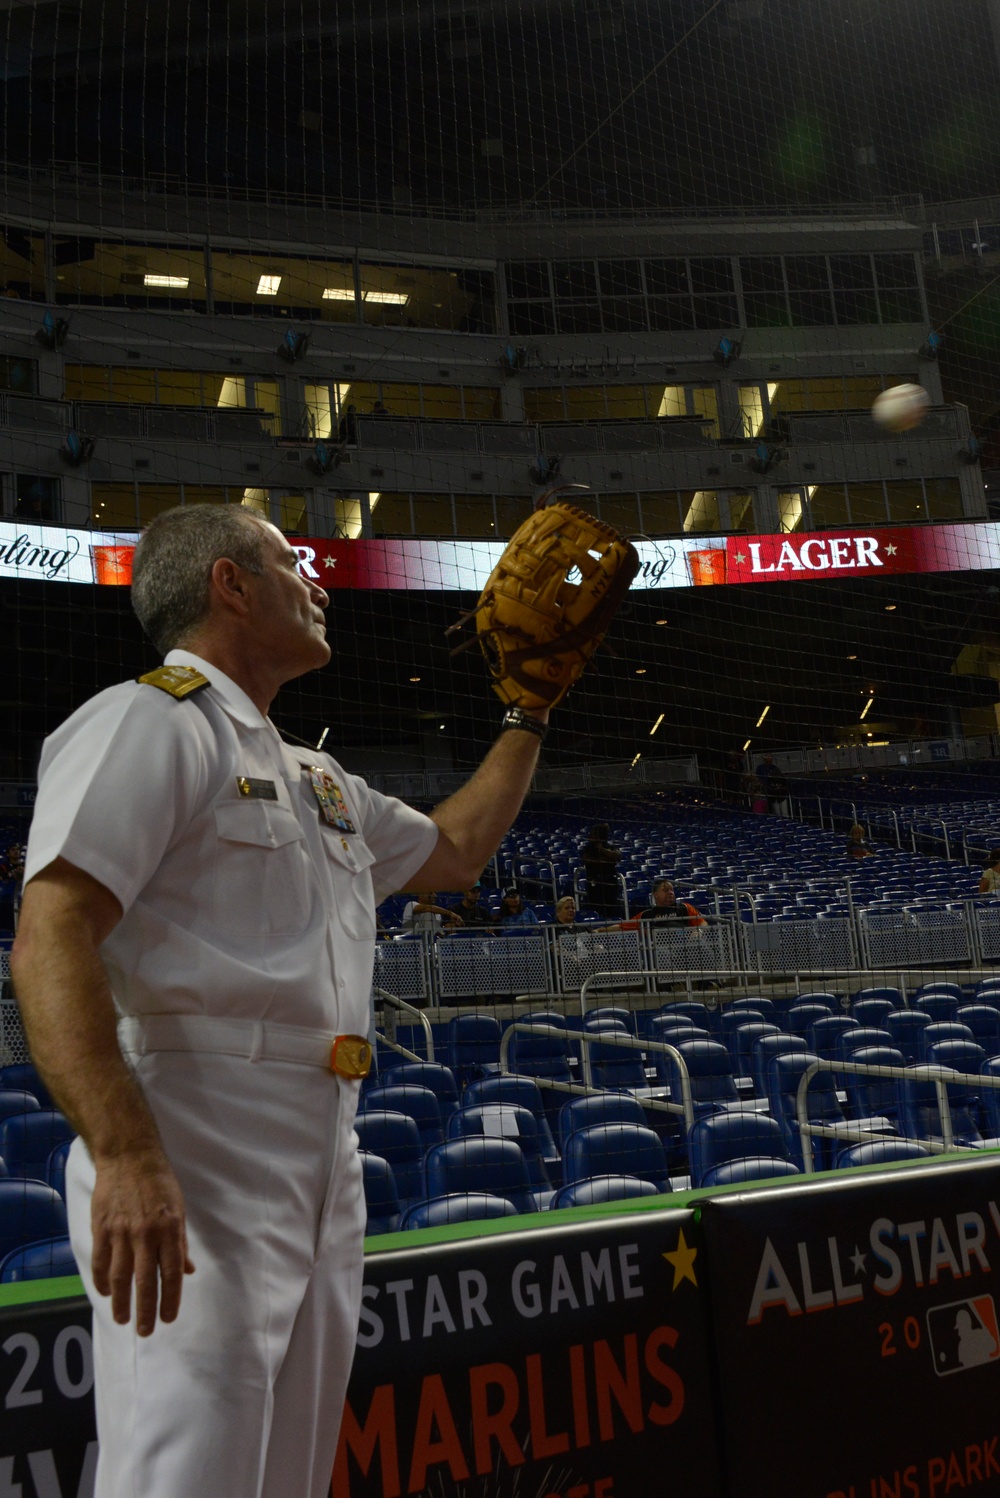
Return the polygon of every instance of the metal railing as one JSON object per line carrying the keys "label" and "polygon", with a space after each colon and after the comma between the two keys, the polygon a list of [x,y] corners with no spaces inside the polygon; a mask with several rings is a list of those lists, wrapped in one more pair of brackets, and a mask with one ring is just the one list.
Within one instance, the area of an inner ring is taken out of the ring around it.
{"label": "metal railing", "polygon": [[384,1006],[413,1016],[423,1029],[426,1052],[426,1056],[422,1057],[404,1047],[396,1040],[394,1025],[392,1036],[376,1028],[376,1037],[390,1048],[410,1060],[419,1062],[425,1059],[432,1063],[436,1060],[432,1026],[426,1014],[400,997],[380,987],[375,987],[372,991],[373,999],[381,1001]]}

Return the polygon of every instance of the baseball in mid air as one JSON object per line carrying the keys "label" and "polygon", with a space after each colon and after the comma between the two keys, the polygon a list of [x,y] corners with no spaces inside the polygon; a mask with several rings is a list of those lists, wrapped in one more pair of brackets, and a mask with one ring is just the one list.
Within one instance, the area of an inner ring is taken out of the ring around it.
{"label": "baseball in mid air", "polygon": [[872,417],[876,424],[892,432],[906,432],[915,429],[924,419],[931,404],[930,396],[922,386],[910,383],[890,387],[879,394],[872,407]]}

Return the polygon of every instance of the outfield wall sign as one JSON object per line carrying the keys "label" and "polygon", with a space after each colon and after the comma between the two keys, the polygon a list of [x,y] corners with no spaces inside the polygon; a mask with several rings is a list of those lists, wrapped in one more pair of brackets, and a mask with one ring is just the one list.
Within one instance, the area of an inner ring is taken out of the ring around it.
{"label": "outfield wall sign", "polygon": [[[1000,569],[1000,521],[761,536],[704,536],[636,541],[641,565],[632,590],[648,590],[985,570]],[[367,539],[343,540],[291,537],[303,574],[330,591],[342,589],[480,592],[502,552],[504,542],[415,539]],[[0,577],[122,586],[130,583],[136,534],[72,530],[0,520]]]}

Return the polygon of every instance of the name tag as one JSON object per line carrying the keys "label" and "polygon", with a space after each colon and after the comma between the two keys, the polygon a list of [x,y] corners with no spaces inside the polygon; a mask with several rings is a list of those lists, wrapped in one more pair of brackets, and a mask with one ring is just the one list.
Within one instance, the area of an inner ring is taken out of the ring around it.
{"label": "name tag", "polygon": [[271,780],[238,776],[236,780],[239,795],[244,798],[272,801],[278,801],[278,796],[275,783]]}
{"label": "name tag", "polygon": [[310,767],[309,772],[310,782],[319,805],[321,815],[326,823],[342,833],[355,833],[356,829],[350,818],[349,811],[339,786],[327,772],[319,767]]}

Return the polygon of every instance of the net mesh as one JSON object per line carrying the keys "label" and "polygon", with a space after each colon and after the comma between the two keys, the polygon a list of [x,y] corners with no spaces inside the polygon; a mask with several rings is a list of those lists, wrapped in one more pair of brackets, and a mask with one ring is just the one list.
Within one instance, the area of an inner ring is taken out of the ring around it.
{"label": "net mesh", "polygon": [[[530,803],[494,860],[461,930],[402,891],[382,907],[376,970],[385,1067],[396,1046],[454,1064],[462,1081],[502,1063],[487,1027],[466,1055],[448,1026],[459,1010],[507,1022],[537,1008],[562,1019],[607,1001],[644,1016],[687,998],[719,1044],[729,1001],[886,987],[901,1008],[934,975],[973,987],[1000,954],[995,905],[978,883],[997,831],[998,538],[990,498],[999,464],[1000,233],[997,11],[984,0],[673,0],[673,4],[507,3],[164,5],[88,0],[2,8],[5,209],[0,257],[0,518],[5,730],[0,742],[1,927],[11,933],[37,759],[43,737],[94,692],[156,664],[128,607],[131,549],[140,526],[177,503],[242,504],[281,527],[330,596],[331,666],[283,690],[275,720],[389,791],[429,807],[465,780],[495,737],[500,714],[476,651],[452,657],[445,629],[473,604],[501,549],[551,481],[587,483],[595,513],[637,541],[642,567],[601,657],[556,712]],[[616,1085],[613,1059],[554,1040],[550,1076],[523,1042],[502,1060],[562,1086]],[[634,1085],[676,1089],[657,1123],[684,1172],[677,1077],[655,1047],[620,1064]],[[921,383],[931,409],[910,433],[876,426],[869,411],[883,390]],[[636,924],[658,877],[672,880],[682,904],[666,919]],[[25,1059],[9,988],[0,1022],[5,1060]],[[593,823],[611,824],[605,868],[582,852]],[[767,1083],[735,1040],[730,1053],[742,1090]],[[510,885],[541,924],[511,927]],[[570,895],[579,923],[556,926],[556,902]]]}

